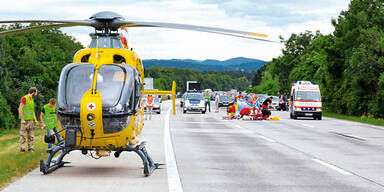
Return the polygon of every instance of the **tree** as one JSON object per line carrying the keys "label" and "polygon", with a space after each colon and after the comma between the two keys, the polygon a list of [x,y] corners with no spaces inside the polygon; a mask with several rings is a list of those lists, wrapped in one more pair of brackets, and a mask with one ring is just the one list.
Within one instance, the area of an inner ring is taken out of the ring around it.
{"label": "tree", "polygon": [[[52,29],[48,30],[39,31],[10,35],[0,37],[0,86],[2,97],[6,102],[4,111],[10,111],[12,116],[5,116],[13,118],[18,116],[17,108],[19,107],[20,98],[25,95],[30,87],[35,86],[38,88],[39,92],[38,96],[35,100],[37,106],[37,110],[51,98],[56,98],[56,89],[61,69],[67,64],[72,62],[72,59],[75,52],[83,47],[80,43],[76,42],[74,38],[63,33],[57,29]],[[7,27],[3,25],[0,30],[20,28],[23,27],[18,24]],[[0,130],[9,125],[0,124]]]}
{"label": "tree", "polygon": [[273,59],[270,63],[266,65],[262,74],[261,85],[257,86],[253,89],[274,92],[277,86],[271,86],[277,84],[280,92],[289,90],[290,84],[293,80],[308,80],[317,82],[320,86],[322,95],[326,97],[326,102],[322,104],[330,111],[339,113],[355,115],[359,116],[363,114],[383,118],[384,116],[384,109],[382,109],[384,102],[383,96],[384,80],[384,19],[384,0],[352,0],[347,11],[342,11],[338,18],[331,21],[336,30],[330,35],[323,35],[318,32],[312,33],[307,31],[298,35],[294,34],[286,41],[282,56]]}

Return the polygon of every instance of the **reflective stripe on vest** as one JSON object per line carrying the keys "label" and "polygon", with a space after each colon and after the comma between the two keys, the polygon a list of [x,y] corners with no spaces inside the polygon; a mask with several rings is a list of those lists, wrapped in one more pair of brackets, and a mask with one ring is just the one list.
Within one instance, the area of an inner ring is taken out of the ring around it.
{"label": "reflective stripe on vest", "polygon": [[205,96],[205,101],[208,101],[206,102],[210,101],[210,96],[211,95],[207,94]]}
{"label": "reflective stripe on vest", "polygon": [[52,109],[50,108],[48,104],[47,104],[43,106],[44,110],[44,117],[43,115],[44,121],[45,126],[46,124],[46,129],[52,129],[56,127],[56,106],[52,106]]}
{"label": "reflective stripe on vest", "polygon": [[[22,111],[24,120],[34,120],[34,115],[33,117],[34,109],[35,106],[33,98],[31,99],[28,95],[24,95],[26,96],[22,97],[26,99],[26,103],[25,103],[23,108]],[[21,118],[19,113],[19,119]]]}

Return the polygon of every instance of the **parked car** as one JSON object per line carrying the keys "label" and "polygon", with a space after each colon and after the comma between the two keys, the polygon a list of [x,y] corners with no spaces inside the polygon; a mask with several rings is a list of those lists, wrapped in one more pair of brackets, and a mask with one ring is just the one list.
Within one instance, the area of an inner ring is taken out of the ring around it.
{"label": "parked car", "polygon": [[183,113],[185,113],[189,111],[194,111],[201,112],[204,114],[206,111],[205,106],[204,97],[202,93],[194,92],[196,93],[187,93],[185,96],[184,104],[183,109]]}
{"label": "parked car", "polygon": [[[155,112],[156,110],[157,114],[159,114],[161,113],[161,96],[154,96],[153,105],[152,111]],[[147,107],[144,107],[144,109],[147,113]]]}
{"label": "parked car", "polygon": [[266,94],[258,94],[259,100],[260,98],[261,103],[263,103],[267,97],[270,97]]}
{"label": "parked car", "polygon": [[232,99],[233,98],[227,95],[220,95],[219,98],[219,105],[218,103],[219,107],[226,106],[228,106],[234,103],[234,100]]}
{"label": "parked car", "polygon": [[161,96],[157,96],[159,97],[155,97],[154,100],[154,104],[153,111],[156,111],[158,115],[159,114],[161,113],[161,105],[162,101],[161,100]]}
{"label": "parked car", "polygon": [[272,96],[272,107],[273,105],[274,109],[278,109],[279,105],[279,97],[275,96]]}
{"label": "parked car", "polygon": [[279,104],[277,108],[278,111],[288,111],[288,102],[286,101],[282,98],[279,99]]}

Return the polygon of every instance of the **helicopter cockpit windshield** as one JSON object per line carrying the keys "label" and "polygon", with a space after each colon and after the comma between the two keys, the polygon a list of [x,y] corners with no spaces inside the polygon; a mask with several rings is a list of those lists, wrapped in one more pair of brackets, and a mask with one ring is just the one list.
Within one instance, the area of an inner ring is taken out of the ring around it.
{"label": "helicopter cockpit windshield", "polygon": [[[96,83],[96,90],[100,92],[102,98],[103,110],[113,113],[125,113],[130,112],[131,100],[130,98],[134,89],[134,84],[137,73],[133,67],[125,65],[104,65],[99,68]],[[74,113],[79,113],[81,109],[79,109],[83,95],[91,88],[95,70],[94,64],[68,64],[63,70],[60,79],[58,95],[58,108],[66,109],[67,112]]]}
{"label": "helicopter cockpit windshield", "polygon": [[[128,65],[103,65],[99,67],[96,79],[96,90],[100,93],[102,101],[103,125],[105,122],[104,133],[110,133],[115,132],[125,128],[125,124],[128,123],[129,115],[131,115],[134,110],[134,100],[135,82],[138,76],[136,69]],[[58,101],[57,105],[59,121],[63,124],[70,124],[78,126],[81,123],[73,120],[79,118],[81,102],[84,94],[91,89],[95,71],[95,66],[91,64],[68,64],[62,71],[59,84],[58,93]],[[116,126],[114,126],[114,122],[116,122]]]}

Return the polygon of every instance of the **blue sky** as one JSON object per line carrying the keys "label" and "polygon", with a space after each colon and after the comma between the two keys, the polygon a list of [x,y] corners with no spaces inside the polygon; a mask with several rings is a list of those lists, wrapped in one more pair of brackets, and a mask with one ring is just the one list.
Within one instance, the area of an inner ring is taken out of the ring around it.
{"label": "blue sky", "polygon": [[[308,30],[319,30],[323,33],[331,33],[333,29],[330,20],[338,16],[341,10],[347,10],[350,0],[315,0],[311,1],[303,0],[174,0],[108,0],[18,0],[13,2],[9,1],[3,2],[0,8],[0,19],[87,19],[93,14],[100,11],[114,11],[124,16],[126,20],[169,22],[191,24],[218,27],[263,33],[269,35],[268,39],[279,40],[279,36],[288,37],[292,33],[299,33]],[[262,59],[268,61],[281,54],[282,45],[219,35],[170,29],[135,28],[129,30],[128,43],[139,55],[143,59],[168,59],[172,58],[201,60],[208,59],[217,59],[222,60],[234,57],[246,57]],[[88,34],[94,30],[86,27],[63,28],[63,31],[73,36],[86,46],[89,42]]]}

